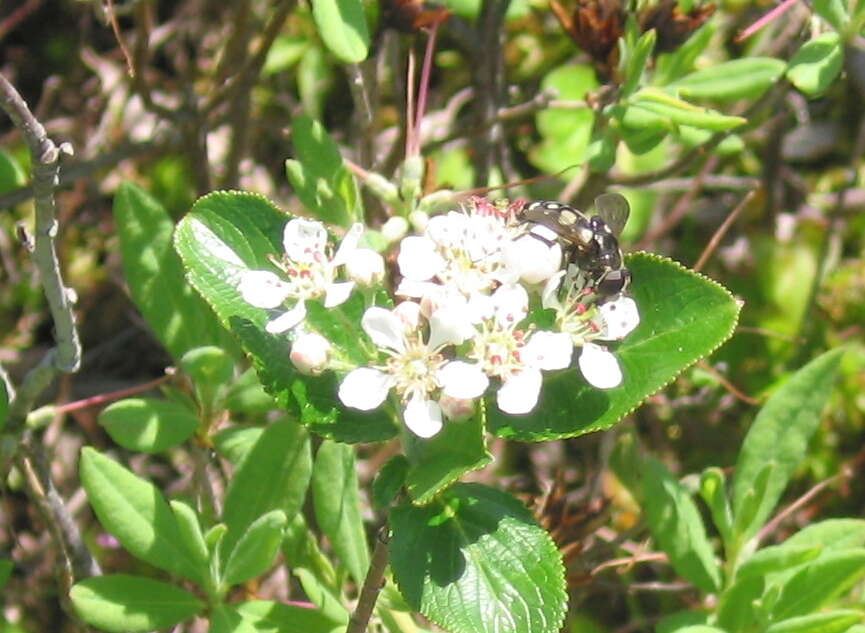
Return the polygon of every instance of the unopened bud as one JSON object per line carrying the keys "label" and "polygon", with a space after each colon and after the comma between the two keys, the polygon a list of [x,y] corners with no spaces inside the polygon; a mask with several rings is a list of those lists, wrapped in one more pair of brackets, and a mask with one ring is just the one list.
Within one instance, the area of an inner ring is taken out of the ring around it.
{"label": "unopened bud", "polygon": [[443,413],[449,420],[456,421],[462,421],[471,417],[475,411],[475,399],[468,399],[454,398],[443,393],[439,399],[439,404]]}
{"label": "unopened bud", "polygon": [[317,333],[306,333],[299,336],[292,345],[290,359],[296,368],[302,373],[308,375],[318,375],[326,369],[330,359],[331,345],[329,341]]}
{"label": "unopened bud", "polygon": [[346,263],[346,268],[350,279],[361,285],[369,286],[380,281],[384,276],[384,258],[379,254],[371,249],[361,248],[354,251]]}

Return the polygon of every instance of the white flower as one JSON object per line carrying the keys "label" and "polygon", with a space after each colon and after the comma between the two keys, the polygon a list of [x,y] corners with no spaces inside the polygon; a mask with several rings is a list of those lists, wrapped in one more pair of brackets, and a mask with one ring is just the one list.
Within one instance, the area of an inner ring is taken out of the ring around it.
{"label": "white flower", "polygon": [[[598,297],[586,288],[579,272],[569,271],[568,275],[563,271],[548,280],[543,293],[542,303],[545,308],[553,308],[556,312],[556,322],[559,330],[570,337],[573,344],[581,348],[578,364],[587,382],[596,388],[609,389],[619,386],[623,378],[617,359],[611,351],[591,341],[620,341],[638,326],[640,319],[636,302],[631,297],[621,296],[597,305]],[[558,298],[563,277],[565,286],[564,299]]]}
{"label": "white flower", "polygon": [[324,297],[324,307],[334,307],[347,300],[354,286],[354,282],[335,282],[338,267],[347,263],[358,252],[357,244],[364,227],[358,223],[352,226],[345,236],[333,257],[327,255],[327,233],[322,223],[297,217],[286,224],[283,235],[284,257],[272,261],[284,274],[286,280],[270,271],[247,271],[241,276],[238,288],[244,300],[256,307],[271,309],[278,308],[288,301],[293,301],[294,305],[287,311],[273,319],[266,326],[266,331],[273,333],[281,333],[293,328],[305,318],[306,313],[305,300]]}
{"label": "white flower", "polygon": [[296,368],[302,373],[308,375],[317,375],[324,371],[328,365],[332,348],[329,341],[317,333],[304,333],[299,335],[292,345],[289,357]]}
{"label": "white flower", "polygon": [[431,218],[427,224],[423,235],[406,237],[402,240],[397,263],[404,278],[397,290],[397,294],[412,297],[423,297],[440,285],[469,297],[488,292],[499,283],[514,278],[513,273],[507,270],[502,259],[503,246],[511,243],[516,233],[506,222],[503,214],[489,211],[476,206],[469,205],[466,211],[453,211]]}
{"label": "white flower", "polygon": [[512,414],[522,414],[530,412],[536,406],[542,383],[541,371],[562,369],[570,365],[573,345],[569,336],[560,332],[536,331],[529,335],[517,327],[526,315],[528,306],[528,295],[521,285],[506,285],[499,288],[492,296],[493,310],[492,317],[484,321],[477,336],[472,340],[473,348],[469,356],[478,362],[477,369],[488,376],[498,378],[502,384],[497,394],[497,404],[502,411]]}
{"label": "white flower", "polygon": [[383,403],[390,389],[394,389],[404,406],[403,417],[407,427],[417,436],[429,439],[442,429],[442,408],[434,398],[440,392],[455,398],[471,399],[480,396],[487,387],[486,376],[478,377],[470,364],[459,361],[448,362],[439,352],[445,345],[463,343],[465,328],[459,314],[446,317],[435,312],[429,320],[429,342],[423,341],[419,308],[408,309],[408,301],[391,311],[380,307],[369,307],[363,315],[361,324],[365,332],[388,357],[383,367],[359,367],[346,375],[339,386],[339,398],[344,405],[363,410],[373,410]]}

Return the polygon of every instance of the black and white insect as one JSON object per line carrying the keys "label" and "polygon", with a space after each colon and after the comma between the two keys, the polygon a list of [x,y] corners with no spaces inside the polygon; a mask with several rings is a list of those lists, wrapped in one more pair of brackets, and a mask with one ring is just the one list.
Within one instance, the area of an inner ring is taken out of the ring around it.
{"label": "black and white insect", "polygon": [[587,275],[597,293],[604,297],[612,297],[624,291],[630,280],[630,272],[624,267],[622,253],[618,243],[618,238],[626,223],[630,210],[627,200],[619,193],[604,193],[594,200],[594,214],[588,215],[569,205],[553,201],[536,201],[529,204],[519,213],[518,219],[527,226],[527,233],[551,246],[557,242],[563,249],[563,266],[574,264]]}

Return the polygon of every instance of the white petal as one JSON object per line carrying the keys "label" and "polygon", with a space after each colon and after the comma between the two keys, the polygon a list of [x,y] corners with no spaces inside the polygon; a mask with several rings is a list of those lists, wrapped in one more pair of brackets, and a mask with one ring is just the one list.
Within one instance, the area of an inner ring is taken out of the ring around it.
{"label": "white petal", "polygon": [[434,242],[426,237],[408,236],[401,241],[400,250],[397,260],[401,273],[404,277],[416,281],[428,281],[444,269],[446,261],[436,252]]}
{"label": "white petal", "polygon": [[439,370],[438,379],[445,394],[455,399],[471,399],[481,396],[489,385],[489,379],[481,369],[479,365],[460,361],[451,361]]}
{"label": "white petal", "polygon": [[283,281],[275,274],[269,271],[245,271],[242,276],[238,288],[245,301],[256,307],[270,309],[280,306],[288,297],[291,291],[291,285]]}
{"label": "white petal", "polygon": [[385,399],[393,381],[392,377],[388,374],[377,369],[362,367],[352,371],[343,378],[338,391],[340,401],[347,406],[366,411],[374,409],[381,405]]}
{"label": "white petal", "polygon": [[578,361],[580,369],[588,383],[599,389],[611,389],[620,385],[623,377],[617,360],[613,354],[602,347],[592,343],[585,343]]}
{"label": "white petal", "polygon": [[283,237],[283,245],[287,256],[292,260],[298,262],[306,262],[315,261],[323,256],[325,246],[327,242],[327,233],[324,226],[321,222],[300,218],[296,218],[289,221],[285,227]]}
{"label": "white petal", "polygon": [[422,438],[430,438],[436,435],[441,429],[443,425],[441,407],[435,402],[417,397],[411,399],[406,406],[404,413],[404,420],[408,428],[416,435]]}
{"label": "white petal", "polygon": [[445,306],[435,311],[429,318],[430,328],[428,344],[429,349],[434,350],[446,344],[458,345],[475,336],[477,331],[472,323],[471,316],[467,308],[467,303],[462,306]]}
{"label": "white petal", "polygon": [[356,250],[360,238],[363,232],[363,225],[360,223],[355,223],[346,233],[332,260],[332,266],[338,266],[346,263]]}
{"label": "white petal", "polygon": [[537,238],[530,235],[525,235],[506,245],[503,251],[503,261],[507,267],[517,272],[522,280],[527,283],[539,283],[544,281],[561,269],[562,261],[562,252],[559,244],[555,243],[551,246]]}
{"label": "white petal", "polygon": [[265,327],[266,331],[273,334],[277,334],[285,332],[295,327],[302,322],[306,315],[305,302],[300,301],[288,311],[279,316],[267,323]]}
{"label": "white petal", "polygon": [[354,250],[345,263],[348,276],[355,282],[365,286],[369,286],[380,281],[384,276],[385,271],[384,258],[378,253],[371,249],[363,248],[359,248]]}
{"label": "white petal", "polygon": [[401,352],[405,350],[405,328],[403,322],[389,310],[374,306],[367,309],[362,318],[361,326],[377,346],[386,348]]}
{"label": "white petal", "polygon": [[623,338],[636,328],[640,321],[640,317],[636,303],[632,298],[623,296],[614,301],[602,304],[599,309],[606,326],[601,337],[610,340],[618,340]]}
{"label": "white petal", "polygon": [[527,369],[508,378],[497,392],[497,402],[499,409],[506,413],[517,415],[529,413],[536,406],[542,383],[542,377],[540,371],[535,369]]}
{"label": "white petal", "polygon": [[407,279],[402,279],[396,290],[396,295],[418,298],[424,297],[436,291],[440,287],[438,284],[426,281],[415,281]]}
{"label": "white petal", "polygon": [[542,305],[544,309],[551,309],[559,310],[563,307],[561,302],[558,297],[558,292],[562,279],[567,271],[561,270],[548,279],[542,292]]}
{"label": "white petal", "polygon": [[571,338],[568,334],[559,332],[535,331],[528,342],[520,351],[520,357],[525,364],[534,368],[548,371],[566,368],[571,364],[573,345]]}
{"label": "white petal", "polygon": [[513,327],[524,319],[528,310],[528,295],[524,287],[515,283],[514,285],[502,286],[495,291],[492,296],[495,308],[495,317],[497,322],[504,327]]}
{"label": "white petal", "polygon": [[355,284],[352,280],[348,282],[340,282],[327,284],[325,288],[326,296],[325,294],[324,306],[328,308],[340,305],[348,299]]}
{"label": "white petal", "polygon": [[392,313],[398,317],[403,322],[404,330],[408,331],[417,329],[420,325],[421,321],[421,309],[418,303],[411,301],[402,301],[393,308]]}

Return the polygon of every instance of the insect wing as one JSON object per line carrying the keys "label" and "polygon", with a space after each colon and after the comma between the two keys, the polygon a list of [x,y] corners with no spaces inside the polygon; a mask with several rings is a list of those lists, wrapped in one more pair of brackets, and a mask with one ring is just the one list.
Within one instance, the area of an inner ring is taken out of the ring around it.
{"label": "insect wing", "polygon": [[630,210],[629,205],[625,197],[617,193],[605,193],[598,196],[595,200],[595,211],[606,223],[615,236],[619,236],[623,230],[629,216]]}

